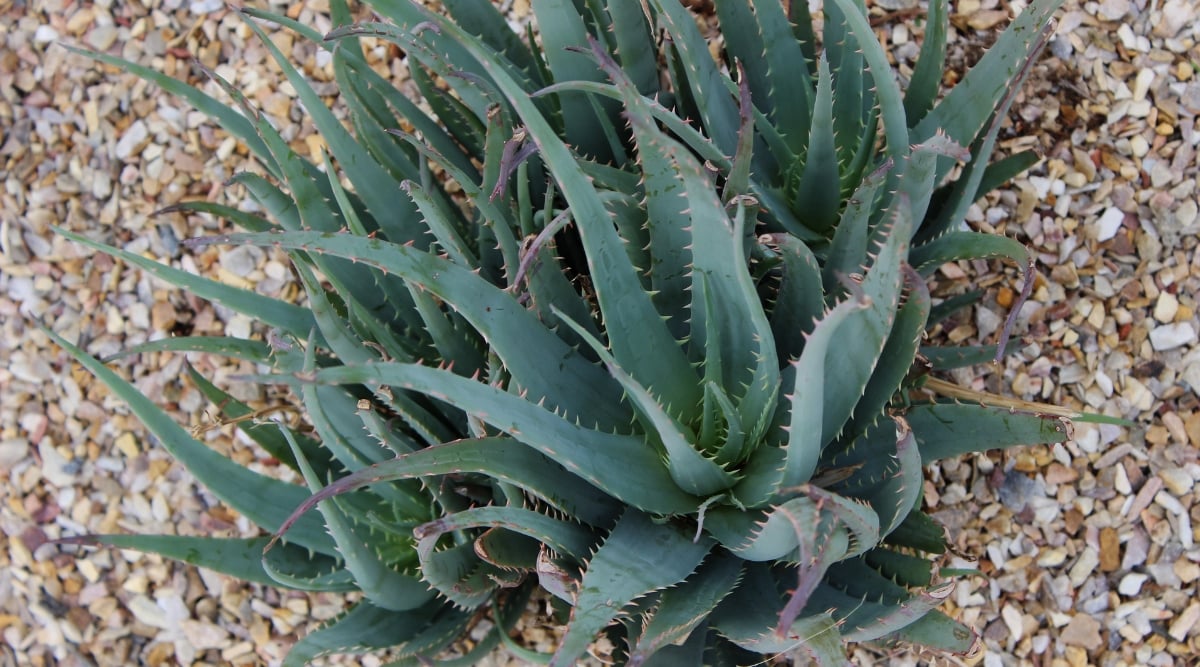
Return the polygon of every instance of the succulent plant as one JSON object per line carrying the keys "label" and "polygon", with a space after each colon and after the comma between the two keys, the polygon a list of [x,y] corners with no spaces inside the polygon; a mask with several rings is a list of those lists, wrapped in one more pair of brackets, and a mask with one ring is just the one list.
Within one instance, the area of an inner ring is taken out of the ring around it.
{"label": "succulent plant", "polygon": [[[263,322],[267,339],[169,338],[133,349],[204,352],[248,359],[271,370],[252,379],[291,387],[312,430],[271,423],[194,372],[192,380],[268,454],[300,473],[308,489],[251,471],[207,448],[109,368],[59,336],[58,342],[124,399],[168,450],[217,496],[275,537],[82,536],[68,541],[153,551],[250,580],[303,590],[361,591],[363,599],[345,615],[300,640],[284,664],[297,665],[323,653],[395,646],[404,665],[431,660],[487,613],[495,626],[460,665],[504,642],[534,589],[544,589],[568,612],[567,628],[549,664],[572,665],[601,633],[613,638],[619,665],[747,664],[794,650],[824,665],[844,662],[844,641],[910,642],[961,653],[973,649],[975,632],[935,610],[949,590],[943,530],[921,510],[922,465],[968,452],[1066,439],[1069,423],[1061,414],[941,400],[920,389],[928,370],[976,363],[1004,348],[920,348],[924,329],[963,300],[934,305],[920,271],[953,259],[998,256],[1028,262],[1019,243],[959,229],[967,205],[1030,162],[1025,155],[987,164],[999,125],[1034,53],[1044,44],[1056,0],[1032,2],[978,65],[936,105],[947,28],[945,0],[934,2],[920,61],[904,95],[856,0],[827,2],[820,54],[804,2],[717,2],[729,63],[715,62],[689,14],[673,0],[533,1],[541,39],[512,33],[487,0],[443,0],[453,21],[405,0],[373,1],[382,22],[354,24],[343,0],[331,2],[335,31],[325,37],[286,18],[246,9],[331,49],[351,134],[271,41],[264,39],[332,153],[317,165],[294,153],[268,120],[214,73],[234,107],[150,70],[96,53],[188,99],[247,145],[270,176],[236,175],[270,220],[207,201],[172,208],[217,215],[247,230],[189,242],[270,246],[287,251],[308,298],[302,307],[204,279],[66,231],[62,234]],[[365,34],[398,44],[431,114],[406,98],[368,66],[357,41]]]}

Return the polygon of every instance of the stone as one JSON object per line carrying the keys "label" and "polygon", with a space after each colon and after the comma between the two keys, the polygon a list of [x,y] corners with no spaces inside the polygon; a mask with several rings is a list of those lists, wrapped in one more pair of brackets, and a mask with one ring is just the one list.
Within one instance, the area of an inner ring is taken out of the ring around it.
{"label": "stone", "polygon": [[1173,496],[1180,497],[1191,491],[1194,484],[1192,477],[1186,470],[1179,468],[1171,468],[1158,471],[1157,475],[1163,480],[1164,486]]}
{"label": "stone", "polygon": [[1163,324],[1168,324],[1172,323],[1179,308],[1179,302],[1175,295],[1168,292],[1161,292],[1157,301],[1153,313],[1154,318],[1159,322]]}
{"label": "stone", "polygon": [[1121,580],[1118,586],[1118,592],[1122,595],[1128,597],[1134,597],[1138,595],[1144,582],[1150,577],[1142,573],[1131,573],[1124,576]]}
{"label": "stone", "polygon": [[7,470],[27,457],[30,448],[30,444],[28,440],[24,438],[11,438],[0,441],[0,469]]}
{"label": "stone", "polygon": [[67,459],[51,444],[50,439],[44,439],[39,445],[38,449],[42,460],[42,477],[47,483],[60,488],[68,488],[73,486],[76,480],[75,465]]}
{"label": "stone", "polygon": [[1099,562],[1100,570],[1106,572],[1113,572],[1119,569],[1121,561],[1119,537],[1116,529],[1111,527],[1106,527],[1100,530],[1099,538],[1100,552]]}
{"label": "stone", "polygon": [[230,645],[230,636],[229,632],[213,624],[194,620],[184,620],[181,625],[181,630],[192,646],[197,650],[220,649]]}
{"label": "stone", "polygon": [[223,253],[220,257],[221,266],[238,277],[245,277],[255,270],[263,254],[262,250],[256,247],[243,245]]}
{"label": "stone", "polygon": [[1016,608],[1010,604],[1005,604],[1001,609],[1001,616],[1009,631],[1010,637],[1012,641],[1020,641],[1023,634],[1023,624],[1021,612]]}
{"label": "stone", "polygon": [[1181,642],[1190,634],[1193,628],[1200,619],[1200,602],[1193,602],[1184,612],[1178,615],[1169,627],[1168,634],[1174,639]]}
{"label": "stone", "polygon": [[1196,341],[1197,335],[1190,322],[1180,322],[1156,327],[1150,331],[1149,336],[1152,347],[1157,351],[1171,350]]}
{"label": "stone", "polygon": [[1110,21],[1116,21],[1120,19],[1128,13],[1130,9],[1130,4],[1129,0],[1104,0],[1099,4],[1098,13],[1101,18]]}
{"label": "stone", "polygon": [[142,146],[149,136],[148,130],[144,122],[139,119],[130,125],[121,136],[114,149],[114,154],[118,159],[123,161],[129,159],[132,154]]}
{"label": "stone", "polygon": [[1068,572],[1071,584],[1076,588],[1082,585],[1097,567],[1100,563],[1099,551],[1091,547],[1086,547],[1080,554],[1075,563]]}
{"label": "stone", "polygon": [[194,14],[201,15],[212,13],[220,10],[224,8],[225,4],[222,0],[195,0],[189,4],[189,11]]}
{"label": "stone", "polygon": [[1081,647],[1091,651],[1100,647],[1103,641],[1100,632],[1101,626],[1098,620],[1087,614],[1076,614],[1061,632],[1060,637],[1065,645]]}
{"label": "stone", "polygon": [[105,25],[101,24],[92,29],[87,38],[88,43],[95,49],[102,52],[108,50],[116,40],[118,35],[118,29],[113,25]]}
{"label": "stone", "polygon": [[1182,94],[1180,94],[1180,104],[1182,104],[1183,108],[1188,110],[1194,114],[1200,114],[1200,82],[1194,82],[1184,86]]}
{"label": "stone", "polygon": [[1125,213],[1118,208],[1109,206],[1095,223],[1096,240],[1102,242],[1112,239],[1120,228],[1125,218]]}
{"label": "stone", "polygon": [[39,25],[35,31],[33,41],[38,44],[46,44],[58,40],[60,36],[58,32],[54,28],[49,25]]}

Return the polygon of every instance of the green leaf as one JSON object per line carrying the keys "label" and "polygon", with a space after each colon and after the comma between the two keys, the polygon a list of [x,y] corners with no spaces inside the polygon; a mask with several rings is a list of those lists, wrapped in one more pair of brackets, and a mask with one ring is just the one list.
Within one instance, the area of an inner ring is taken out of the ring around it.
{"label": "green leaf", "polygon": [[736,149],[738,128],[740,124],[738,110],[731,96],[726,93],[726,77],[718,68],[709,53],[707,43],[699,31],[693,18],[683,5],[675,0],[650,0],[660,25],[668,33],[679,59],[679,64],[686,72],[684,84],[690,96],[694,99],[707,134],[724,155],[733,155]]}
{"label": "green leaf", "polygon": [[912,432],[903,422],[898,421],[895,443],[895,472],[889,475],[869,493],[865,497],[879,516],[881,536],[886,536],[897,527],[914,507],[919,499],[923,482],[922,459]]}
{"label": "green leaf", "polygon": [[[785,653],[800,649],[819,658],[829,655],[841,656],[844,662],[845,650],[836,624],[827,614],[815,612],[798,619],[779,633],[777,626],[785,602],[779,592],[779,583],[769,569],[769,565],[753,563],[747,565],[742,581],[732,594],[723,600],[711,619],[714,629],[732,642],[757,654]],[[741,661],[732,664],[746,664]]]}
{"label": "green leaf", "polygon": [[456,606],[465,609],[475,609],[484,604],[509,577],[519,577],[521,573],[506,573],[479,558],[470,542],[463,542],[441,550],[421,549],[421,573],[426,583]]}
{"label": "green leaf", "polygon": [[973,290],[962,294],[948,297],[941,302],[932,306],[928,321],[930,325],[939,323],[958,311],[978,303],[985,294],[985,290]]}
{"label": "green leaf", "polygon": [[[225,538],[164,535],[83,535],[55,540],[57,544],[65,544],[135,550],[140,552],[158,554],[164,557],[202,567],[240,579],[273,586],[278,584],[263,569],[261,562],[263,550],[270,538],[265,537],[247,538]],[[290,545],[283,545],[280,551],[292,558],[307,556],[306,550]]]}
{"label": "green leaf", "polygon": [[919,123],[933,106],[941,86],[942,77],[946,67],[946,47],[949,25],[948,0],[932,0],[929,4],[928,11],[926,15],[924,37],[919,55],[907,88],[905,92],[904,107],[910,127]]}
{"label": "green leaf", "polygon": [[607,433],[575,424],[523,398],[446,371],[399,363],[378,363],[363,367],[342,367],[319,370],[315,375],[317,383],[382,384],[396,386],[428,395],[449,403],[510,435],[558,462],[573,473],[624,502],[654,513],[681,514],[694,511],[699,501],[678,489],[655,452],[639,437]]}
{"label": "green leaf", "polygon": [[812,120],[807,143],[807,151],[802,171],[798,176],[795,199],[796,212],[813,230],[824,234],[836,223],[841,202],[838,163],[835,142],[832,85],[829,63],[823,54],[818,63],[818,82]]}
{"label": "green leaf", "polygon": [[986,122],[998,111],[1003,117],[1008,106],[1000,102],[1019,84],[1020,76],[1029,60],[1040,46],[1043,31],[1051,16],[1061,4],[1062,0],[1034,0],[1018,16],[980,60],[914,128],[914,141],[921,141],[942,130],[962,146],[973,143]]}
{"label": "green leaf", "polygon": [[154,212],[154,216],[163,215],[171,213],[203,213],[227,220],[241,227],[245,230],[254,232],[269,231],[276,227],[273,223],[257,215],[218,203],[201,200],[190,200],[180,202],[160,209]]}
{"label": "green leaf", "polygon": [[940,347],[929,346],[920,348],[920,354],[926,358],[933,369],[940,371],[950,370],[984,364],[994,360],[998,346],[994,344],[989,345],[952,347]]}
{"label": "green leaf", "polygon": [[[591,59],[577,51],[586,48],[588,35],[582,16],[572,0],[532,0],[532,6],[542,40],[544,53],[555,81],[599,81],[602,75]],[[582,154],[601,162],[609,160],[613,155],[605,141],[599,123],[611,122],[610,118],[597,117],[598,112],[584,95],[574,94],[560,94],[560,103],[566,125],[565,139]],[[610,103],[601,115],[616,115],[616,108]]]}
{"label": "green leaf", "polygon": [[868,424],[879,418],[892,400],[910,372],[926,327],[930,305],[929,291],[922,277],[905,264],[903,268],[906,290],[906,299],[900,308],[875,370],[869,380],[847,430],[852,433],[860,431]]}
{"label": "green leaf", "polygon": [[904,415],[916,436],[922,460],[927,463],[972,452],[979,452],[1018,445],[1030,445],[1063,442],[1069,438],[1068,429],[1062,418],[1014,412],[1007,409],[964,404],[924,404],[912,406]]}
{"label": "green leaf", "polygon": [[564,667],[572,664],[583,655],[592,639],[630,603],[646,594],[675,585],[692,575],[714,545],[710,539],[694,540],[682,527],[669,523],[656,523],[648,515],[631,508],[624,513],[609,535],[586,565],[567,629],[551,662],[551,667]]}
{"label": "green leaf", "polygon": [[334,481],[295,509],[293,518],[310,509],[323,498],[352,491],[366,485],[403,479],[418,479],[442,475],[477,473],[517,486],[544,500],[553,507],[593,526],[602,526],[610,524],[619,507],[613,500],[564,470],[547,457],[510,438],[481,438],[456,441],[422,449],[373,466]]}
{"label": "green leaf", "polygon": [[846,330],[855,332],[854,338],[838,340],[844,344],[836,354],[825,355],[825,376],[839,379],[825,386],[823,412],[822,441],[827,442],[839,433],[853,414],[870,380],[895,321],[902,286],[904,261],[907,254],[907,240],[911,235],[913,220],[907,198],[902,195],[894,198],[888,221],[877,230],[873,255],[875,260],[862,283],[860,296],[855,300],[868,305],[856,309],[847,316]]}
{"label": "green leaf", "polygon": [[697,571],[680,584],[664,591],[643,630],[630,650],[628,665],[634,667],[644,664],[663,649],[698,633],[703,634],[697,627],[704,623],[715,608],[736,586],[742,573],[742,563],[738,558],[718,553],[709,558]]}
{"label": "green leaf", "polygon": [[576,221],[586,253],[590,277],[593,282],[614,355],[618,362],[645,385],[657,385],[666,402],[673,405],[698,404],[702,397],[696,387],[687,383],[677,383],[681,388],[691,387],[689,394],[678,396],[667,392],[662,379],[687,378],[691,368],[686,356],[661,319],[648,294],[643,291],[637,270],[630,261],[622,240],[609,222],[610,217],[599,194],[576,158],[557,135],[520,85],[495,64],[487,60],[487,53],[474,39],[451,24],[443,21],[439,24],[442,31],[455,36],[476,55],[525,123],[530,138],[537,144],[540,154],[559,185]]}
{"label": "green leaf", "polygon": [[877,211],[877,203],[880,199],[879,191],[892,167],[892,163],[886,162],[865,177],[847,202],[836,227],[832,242],[826,255],[821,277],[824,284],[836,289],[839,273],[848,276],[862,271],[869,261],[868,254],[872,217]]}
{"label": "green leaf", "polygon": [[886,142],[886,154],[898,162],[908,153],[910,143],[908,125],[905,117],[902,97],[895,74],[862,9],[856,4],[856,0],[833,0],[844,15],[847,27],[859,46],[874,84],[875,92],[881,114]]}
{"label": "green leaf", "polygon": [[[252,408],[213,384],[199,373],[189,364],[184,364],[189,378],[213,405],[218,407],[223,418],[237,423],[239,429],[261,447],[268,454],[294,470],[299,470],[287,440],[280,434],[277,423],[263,423],[247,418],[253,416],[255,412]],[[321,449],[320,444],[308,437],[296,436],[301,448],[320,474],[329,474],[334,462],[327,451]]]}
{"label": "green leaf", "polygon": [[[208,448],[193,438],[165,412],[128,382],[85,352],[49,329],[44,329],[46,334],[130,407],[135,416],[157,437],[165,449],[217,497],[264,529],[274,531],[287,519],[287,508],[302,502],[306,495],[302,488],[256,473]],[[322,553],[332,554],[334,546],[317,517],[306,517],[295,526],[296,530],[288,540]]]}
{"label": "green leaf", "polygon": [[538,542],[552,548],[561,555],[581,560],[588,556],[595,542],[593,532],[577,523],[553,518],[537,511],[516,507],[486,506],[472,508],[437,518],[414,529],[414,537],[423,542],[434,540],[445,533],[477,528],[499,528],[533,538]]}
{"label": "green leaf", "polygon": [[664,448],[667,467],[674,482],[685,492],[702,497],[711,496],[729,488],[736,482],[736,477],[694,447],[695,435],[671,415],[652,393],[618,365],[610,353],[581,326],[565,318],[564,314],[558,313],[560,319],[573,329],[599,356],[607,369],[622,386],[636,409],[646,431],[654,435]]}
{"label": "green leaf", "polygon": [[933,562],[927,558],[897,551],[889,548],[875,548],[863,554],[863,561],[886,578],[902,586],[909,587],[929,587],[931,583]]}
{"label": "green leaf", "polygon": [[[468,269],[412,248],[345,234],[325,234],[313,232],[290,232],[281,234],[223,236],[207,240],[213,243],[251,243],[352,258],[360,265],[369,265],[424,287],[429,292],[449,303],[482,335],[501,358],[522,390],[528,391],[528,401],[544,400],[547,406],[605,429],[625,428],[631,414],[620,402],[620,388],[603,369],[597,367],[569,347],[509,294],[486,283]],[[547,364],[546,359],[558,360],[554,365]],[[559,372],[546,372],[549,367]]]}
{"label": "green leaf", "polygon": [[974,654],[980,640],[978,635],[972,628],[952,619],[938,610],[932,610],[916,621],[896,631],[879,638],[875,642],[887,647],[915,645],[936,651],[946,652],[962,655]]}
{"label": "green leaf", "polygon": [[889,545],[914,549],[928,553],[939,554],[946,553],[946,530],[926,514],[919,511],[909,512],[902,523],[885,538],[885,543]]}
{"label": "green leaf", "polygon": [[982,197],[1016,177],[1038,163],[1041,159],[1037,152],[1032,150],[1027,150],[1004,157],[986,166],[976,188],[975,194],[970,203],[977,201]]}
{"label": "green leaf", "polygon": [[351,651],[361,652],[365,649],[380,649],[398,646],[406,652],[420,650],[423,654],[430,648],[440,648],[451,641],[469,622],[471,613],[454,609],[443,601],[434,599],[427,602],[422,608],[399,612],[385,610],[366,602],[361,602],[348,612],[321,628],[310,632],[294,645],[283,662],[284,667],[303,667],[312,660],[331,653]]}
{"label": "green leaf", "polygon": [[[333,498],[323,502],[317,507],[325,520],[326,526],[337,545],[338,551],[345,560],[346,569],[351,572],[357,585],[369,601],[380,608],[395,611],[404,611],[419,608],[432,598],[432,593],[418,578],[396,570],[382,558],[367,526],[356,521],[344,504]],[[322,483],[308,464],[301,450],[288,430],[280,428],[284,436],[288,439],[298,464],[311,490],[316,491],[322,489]]]}
{"label": "green leaf", "polygon": [[814,591],[806,609],[816,613],[829,612],[838,623],[839,630],[844,638],[851,641],[870,641],[901,629],[917,620],[940,604],[949,591],[945,586],[935,592],[939,597],[932,595],[917,595],[904,602],[876,602],[871,594],[862,597],[848,594],[826,583],[822,583]]}
{"label": "green leaf", "polygon": [[794,33],[788,19],[783,12],[783,3],[772,2],[756,2],[755,8],[763,44],[762,59],[766,61],[770,80],[771,118],[779,128],[793,153],[799,155],[805,151],[812,115],[814,95],[812,78],[801,64],[815,60],[807,60],[803,45]]}
{"label": "green leaf", "polygon": [[799,357],[805,344],[805,339],[825,316],[824,292],[821,268],[817,258],[803,241],[789,234],[775,234],[768,237],[770,243],[777,246],[782,268],[781,282],[770,317],[770,321],[776,348],[777,359],[791,361]]}
{"label": "green leaf", "polygon": [[930,275],[944,263],[964,259],[1008,259],[1021,270],[1030,263],[1031,255],[1026,246],[1012,238],[996,234],[966,231],[948,233],[930,242],[914,247],[910,255],[910,260],[915,268],[926,276]]}
{"label": "green leaf", "polygon": [[[853,321],[853,315],[871,307],[871,302],[866,295],[860,292],[836,306],[821,320],[807,337],[800,358],[794,361],[795,375],[791,393],[784,405],[790,412],[786,450],[786,462],[780,483],[783,488],[792,487],[807,481],[811,478],[822,450],[830,440],[825,434],[830,429],[826,415],[830,413],[826,391],[831,386],[837,386],[844,377],[830,372],[829,358],[852,353],[841,349],[839,354],[831,355],[829,350],[839,348],[838,342],[853,346],[846,337],[839,339],[834,336]],[[826,382],[827,378],[839,378],[839,382]]]}
{"label": "green leaf", "polygon": [[315,325],[312,314],[304,308],[246,290],[237,288],[150,260],[140,255],[101,243],[59,227],[51,227],[56,233],[70,240],[102,252],[142,269],[150,275],[187,291],[188,293],[247,315],[269,326],[283,330],[302,340]]}
{"label": "green leaf", "polygon": [[242,339],[226,336],[178,336],[149,341],[134,345],[102,359],[102,363],[108,363],[136,355],[166,352],[195,352],[251,361],[258,363],[267,363],[267,359],[271,353],[271,348],[265,341]]}

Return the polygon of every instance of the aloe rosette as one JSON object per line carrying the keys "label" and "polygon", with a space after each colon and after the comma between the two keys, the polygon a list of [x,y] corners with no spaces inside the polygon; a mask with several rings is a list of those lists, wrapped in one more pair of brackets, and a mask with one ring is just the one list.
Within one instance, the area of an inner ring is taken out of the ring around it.
{"label": "aloe rosette", "polygon": [[[260,582],[302,590],[362,591],[362,602],[295,645],[287,665],[329,652],[396,647],[402,665],[431,660],[487,613],[496,624],[460,665],[504,642],[534,589],[547,591],[567,613],[566,631],[549,664],[572,665],[599,634],[612,637],[620,665],[746,664],[793,650],[821,664],[842,664],[845,641],[916,644],[968,653],[977,635],[936,609],[948,592],[943,530],[921,510],[922,465],[968,452],[1067,439],[1065,418],[975,403],[939,401],[919,391],[928,358],[936,370],[988,358],[1004,346],[944,350],[919,346],[926,327],[961,301],[933,305],[922,271],[953,259],[998,256],[1028,261],[1017,242],[959,229],[967,205],[1029,163],[1027,156],[986,163],[1013,92],[1046,37],[1054,2],[1033,2],[959,85],[935,105],[945,42],[945,2],[935,2],[917,70],[904,95],[855,0],[827,2],[820,54],[803,4],[717,2],[730,65],[713,60],[690,15],[672,0],[533,1],[541,41],[511,32],[486,0],[446,0],[452,20],[403,0],[372,2],[384,22],[354,23],[343,1],[333,1],[334,32],[324,36],[283,17],[247,10],[250,19],[270,19],[329,49],[353,130],[347,129],[271,42],[263,39],[330,149],[318,165],[294,153],[269,121],[214,74],[233,106],[154,72],[98,53],[188,99],[248,146],[269,176],[235,176],[270,218],[265,220],[220,204],[193,201],[174,208],[224,217],[248,232],[193,240],[197,244],[253,244],[287,251],[308,297],[304,308],[194,276],[69,232],[61,233],[259,320],[270,329],[266,342],[218,338],[167,339],[135,349],[203,352],[249,359],[271,370],[254,379],[291,386],[312,429],[248,420],[255,413],[194,372],[191,378],[270,455],[297,471],[308,489],[255,473],[206,448],[106,366],[57,336],[59,342],[121,397],[198,480],[276,539],[90,535],[73,541],[152,551]],[[401,95],[367,64],[358,41],[365,35],[398,44],[429,112]]]}

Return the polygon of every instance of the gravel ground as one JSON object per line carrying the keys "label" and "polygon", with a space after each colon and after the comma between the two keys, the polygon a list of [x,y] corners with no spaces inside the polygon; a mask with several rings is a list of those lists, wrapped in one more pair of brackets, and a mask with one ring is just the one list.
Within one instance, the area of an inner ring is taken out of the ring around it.
{"label": "gravel ground", "polygon": [[[295,637],[345,606],[340,596],[284,594],[132,552],[92,550],[78,559],[46,541],[87,532],[250,533],[251,527],[200,488],[153,443],[121,404],[36,329],[39,319],[100,357],[142,341],[181,333],[253,335],[252,322],[157,283],[134,269],[55,237],[49,227],[57,224],[202,274],[276,296],[299,293],[281,256],[251,248],[183,254],[178,240],[215,231],[216,220],[152,212],[187,198],[237,203],[244,193],[221,185],[235,170],[249,169],[244,149],[200,115],[135,78],[68,52],[63,43],[114,53],[216,91],[189,61],[192,54],[236,84],[282,126],[294,147],[308,155],[321,147],[278,72],[237,16],[218,0],[144,0],[138,3],[0,0],[0,360],[0,519],[8,545],[0,554],[0,665],[276,664]],[[1001,368],[975,368],[954,378],[969,387],[1134,419],[1139,429],[1079,424],[1070,443],[975,456],[931,468],[925,498],[949,530],[962,565],[985,573],[961,582],[946,610],[980,629],[985,650],[972,657],[934,661],[976,665],[1193,665],[1200,659],[1199,538],[1200,352],[1196,296],[1200,291],[1196,147],[1200,140],[1200,7],[1195,0],[1067,0],[1055,39],[1014,108],[1004,152],[1036,147],[1045,158],[1032,172],[971,210],[971,224],[1020,238],[1038,252],[1038,280],[1019,321],[1022,349]],[[974,280],[988,290],[981,307],[934,332],[953,342],[990,341],[1020,284],[1005,266],[965,262],[940,269],[935,296]],[[183,358],[149,355],[115,364],[189,426],[212,424],[201,394],[181,378]],[[971,63],[1021,2],[961,0],[954,5],[953,63]],[[902,69],[909,66],[922,34],[909,0],[876,0],[874,14]],[[315,48],[276,30],[271,38],[318,82],[331,81],[331,67]],[[244,400],[265,404],[267,394],[226,379],[248,369],[200,356],[193,365]],[[265,465],[228,426],[204,430],[210,446],[261,469]],[[325,30],[325,0],[291,4],[273,0],[276,9]],[[521,632],[526,645],[545,650],[553,644],[554,627],[532,620]],[[926,663],[931,657],[859,652],[857,665]],[[371,55],[380,70],[398,73],[400,60],[381,46]],[[527,0],[507,0],[513,17],[528,14]]]}

